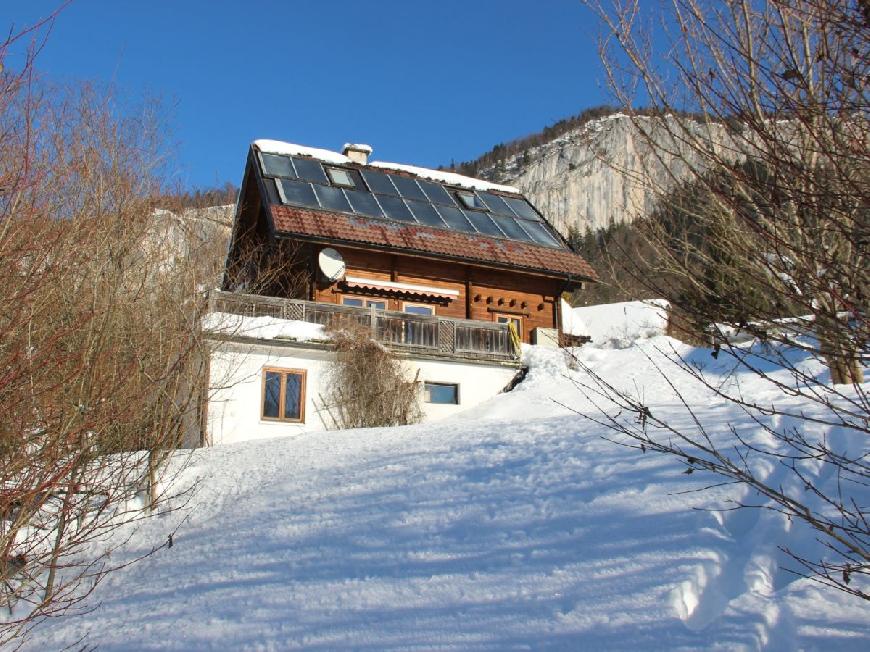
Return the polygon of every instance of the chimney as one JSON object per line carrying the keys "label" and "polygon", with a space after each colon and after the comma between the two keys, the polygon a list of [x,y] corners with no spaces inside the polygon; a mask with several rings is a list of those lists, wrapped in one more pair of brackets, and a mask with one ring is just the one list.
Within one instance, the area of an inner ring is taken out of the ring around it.
{"label": "chimney", "polygon": [[357,144],[345,143],[342,150],[342,154],[346,156],[353,162],[362,165],[366,165],[368,157],[372,152],[372,147],[366,144]]}

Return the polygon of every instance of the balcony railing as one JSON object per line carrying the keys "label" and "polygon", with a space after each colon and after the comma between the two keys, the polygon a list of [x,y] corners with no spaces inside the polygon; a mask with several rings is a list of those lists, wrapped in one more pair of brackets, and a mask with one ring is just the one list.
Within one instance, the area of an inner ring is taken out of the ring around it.
{"label": "balcony railing", "polygon": [[373,338],[394,350],[435,354],[474,359],[516,360],[519,356],[507,324],[455,319],[322,303],[218,291],[209,294],[209,311],[234,314],[250,317],[270,317],[321,324],[328,329],[338,329],[348,323],[369,328]]}

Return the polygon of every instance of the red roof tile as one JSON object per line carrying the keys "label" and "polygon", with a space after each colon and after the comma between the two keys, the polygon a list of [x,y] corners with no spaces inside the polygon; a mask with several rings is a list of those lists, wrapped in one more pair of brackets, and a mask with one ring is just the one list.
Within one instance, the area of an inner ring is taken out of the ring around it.
{"label": "red roof tile", "polygon": [[310,238],[345,241],[403,250],[409,253],[433,254],[441,257],[492,264],[561,276],[571,276],[579,280],[588,279],[597,280],[597,275],[588,263],[579,255],[569,250],[551,248],[515,241],[508,241],[459,232],[414,225],[410,225],[281,205],[271,205],[271,216],[277,233]]}

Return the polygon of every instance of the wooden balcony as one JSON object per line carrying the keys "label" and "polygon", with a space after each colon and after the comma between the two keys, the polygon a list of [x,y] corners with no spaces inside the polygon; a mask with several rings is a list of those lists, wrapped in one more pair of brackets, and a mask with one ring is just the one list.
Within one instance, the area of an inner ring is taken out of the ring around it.
{"label": "wooden balcony", "polygon": [[343,324],[351,323],[370,329],[374,339],[396,352],[417,353],[468,359],[518,361],[520,353],[512,338],[508,325],[496,323],[428,316],[331,304],[219,291],[209,293],[209,311],[213,313],[227,313],[250,317],[269,317],[321,324],[329,330],[340,329]]}

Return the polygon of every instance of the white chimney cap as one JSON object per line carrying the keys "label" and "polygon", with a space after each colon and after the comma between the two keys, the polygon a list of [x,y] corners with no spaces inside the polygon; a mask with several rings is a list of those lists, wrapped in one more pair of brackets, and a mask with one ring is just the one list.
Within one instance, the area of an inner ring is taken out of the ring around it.
{"label": "white chimney cap", "polygon": [[367,144],[361,144],[345,143],[343,146],[342,153],[346,155],[350,151],[355,151],[363,153],[366,155],[370,155],[373,150],[371,146]]}

